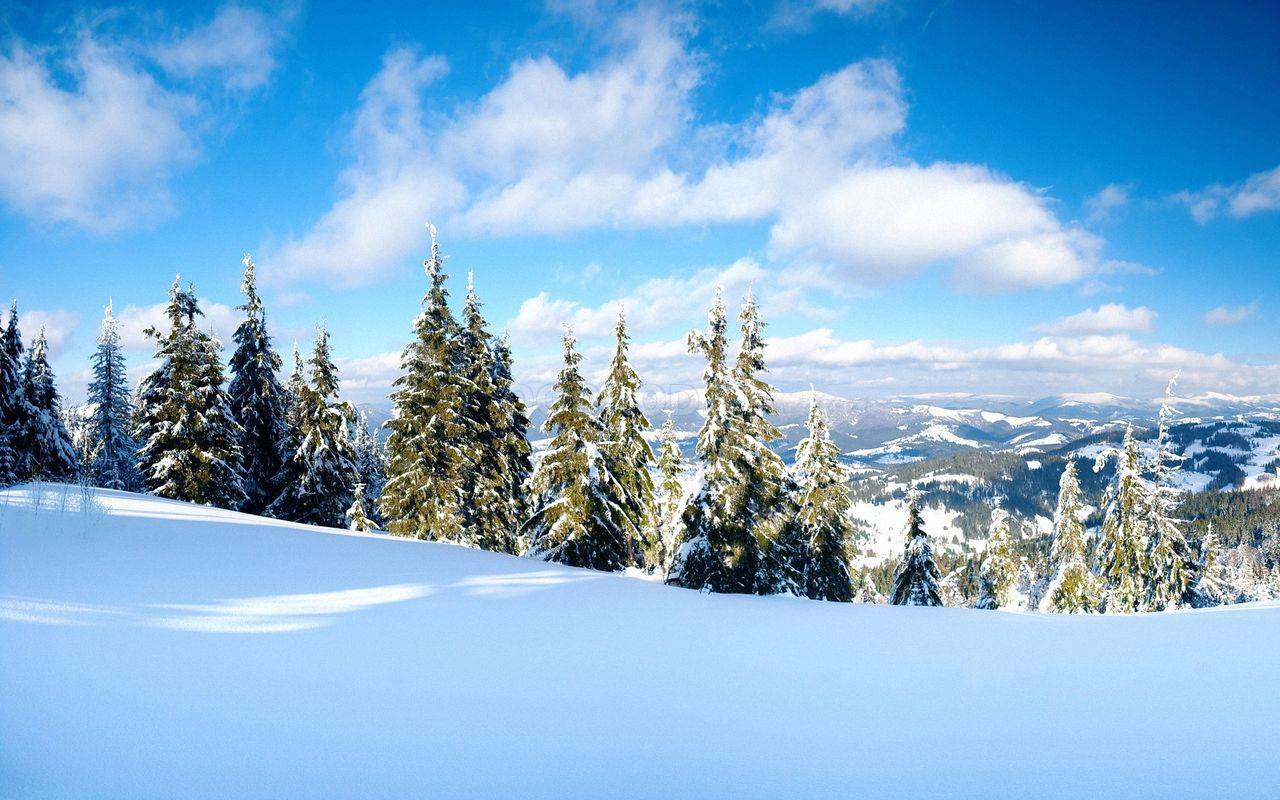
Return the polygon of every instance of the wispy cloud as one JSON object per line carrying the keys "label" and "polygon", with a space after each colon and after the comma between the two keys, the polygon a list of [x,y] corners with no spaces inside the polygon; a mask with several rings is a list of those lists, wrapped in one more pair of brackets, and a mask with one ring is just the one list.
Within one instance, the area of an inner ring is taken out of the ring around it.
{"label": "wispy cloud", "polygon": [[[160,47],[81,26],[63,47],[45,47],[14,38],[0,46],[0,201],[36,222],[69,224],[95,232],[113,231],[151,221],[172,210],[168,179],[198,159],[201,127],[208,112],[201,93],[222,91],[222,85],[243,89],[261,85],[270,69],[272,40],[261,26],[266,16],[233,5],[222,8],[208,25]],[[152,73],[145,54],[151,52],[172,71],[186,75],[208,74],[211,84],[177,86]]]}
{"label": "wispy cloud", "polygon": [[1219,306],[1211,309],[1205,313],[1204,320],[1207,324],[1215,326],[1231,326],[1236,325],[1256,316],[1259,308],[1259,302],[1255,301],[1247,305],[1235,306]]}
{"label": "wispy cloud", "polygon": [[1095,223],[1105,221],[1130,204],[1132,185],[1110,184],[1085,200],[1084,205],[1087,219]]}
{"label": "wispy cloud", "polygon": [[1263,212],[1280,210],[1280,165],[1272,169],[1253,174],[1241,182],[1233,184],[1215,184],[1198,191],[1185,190],[1174,195],[1172,199],[1186,205],[1193,218],[1203,224],[1223,214],[1236,218],[1242,218]]}

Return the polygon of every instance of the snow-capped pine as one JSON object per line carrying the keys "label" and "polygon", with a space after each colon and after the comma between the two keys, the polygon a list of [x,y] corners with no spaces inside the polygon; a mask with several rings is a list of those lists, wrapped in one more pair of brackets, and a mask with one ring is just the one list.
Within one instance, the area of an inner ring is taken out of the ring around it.
{"label": "snow-capped pine", "polygon": [[292,465],[291,473],[301,477],[286,487],[268,509],[269,516],[320,526],[343,527],[352,499],[353,487],[358,478],[348,427],[354,419],[354,409],[338,398],[338,373],[330,355],[327,330],[322,324],[317,330],[310,365],[310,383],[302,389],[297,412],[300,445],[291,457]]}
{"label": "snow-capped pine", "polygon": [[18,481],[19,460],[16,448],[17,427],[21,388],[22,344],[18,321],[16,300],[11,305],[6,326],[0,334],[0,486],[7,485]]}
{"label": "snow-capped pine", "polygon": [[615,326],[615,348],[607,376],[597,399],[598,415],[602,431],[600,447],[617,481],[618,495],[609,500],[621,508],[637,534],[632,544],[634,565],[642,568],[648,563],[656,563],[659,557],[659,546],[653,481],[650,469],[654,462],[654,454],[644,435],[650,428],[649,421],[640,408],[638,395],[642,382],[628,360],[629,337],[624,314],[620,311]]}
{"label": "snow-capped pine", "polygon": [[547,451],[531,478],[533,512],[523,530],[530,544],[529,554],[550,561],[608,571],[621,571],[632,563],[631,537],[635,534],[625,510],[612,501],[620,490],[599,445],[602,426],[592,412],[591,394],[579,370],[580,357],[572,331],[566,330],[563,340],[564,363],[554,387],[556,395],[542,429],[553,435]]}
{"label": "snow-capped pine", "polygon": [[849,472],[839,460],[840,450],[831,440],[827,416],[814,397],[811,402],[807,425],[809,435],[798,444],[793,470],[798,499],[797,523],[805,542],[808,556],[804,565],[804,594],[809,598],[849,603],[853,598],[853,588],[848,558],[848,547],[853,534],[849,516],[852,504],[848,489]]}
{"label": "snow-capped pine", "polygon": [[285,475],[284,464],[289,455],[283,448],[288,439],[288,430],[285,418],[286,394],[276,375],[281,367],[281,358],[273,348],[266,326],[263,304],[256,288],[255,265],[248,253],[242,260],[244,271],[241,288],[246,300],[239,308],[247,315],[234,332],[235,349],[230,360],[231,381],[228,390],[232,412],[241,428],[240,445],[245,498],[241,511],[259,514],[280,495]]}
{"label": "snow-capped pine", "polygon": [[1194,590],[1194,606],[1201,607],[1217,605],[1229,601],[1229,591],[1226,571],[1220,560],[1221,548],[1211,522],[1201,543],[1198,575]]}
{"label": "snow-capped pine", "polygon": [[684,488],[680,479],[683,469],[683,458],[676,435],[675,424],[669,409],[661,431],[657,467],[660,478],[658,508],[658,537],[659,549],[653,567],[664,572],[669,568],[679,534],[681,519],[684,509]]}
{"label": "snow-capped pine", "polygon": [[1010,594],[1019,576],[1020,561],[1015,551],[1011,519],[1008,513],[998,503],[992,510],[992,517],[979,572],[979,597],[974,607],[980,609],[997,609],[1008,604]]}
{"label": "snow-capped pine", "polygon": [[110,302],[105,309],[96,351],[92,359],[93,378],[88,388],[88,401],[92,412],[88,432],[88,476],[93,485],[110,489],[138,491],[143,487],[137,460],[137,445],[132,435],[131,422],[134,411],[130,392],[128,388],[124,357],[120,350],[118,326]]}
{"label": "snow-capped pine", "polygon": [[368,516],[375,522],[377,502],[385,482],[386,459],[384,447],[370,424],[367,412],[360,411],[354,426],[353,446],[356,469],[359,481],[363,487],[362,496]]}
{"label": "snow-capped pine", "polygon": [[1191,590],[1197,561],[1182,532],[1183,521],[1176,516],[1183,492],[1174,485],[1176,473],[1185,457],[1177,453],[1169,431],[1171,421],[1177,412],[1170,403],[1177,375],[1168,384],[1160,407],[1156,437],[1149,470],[1151,480],[1145,505],[1147,544],[1146,562],[1149,573],[1147,579],[1145,605],[1149,610],[1162,610],[1181,606],[1192,601]]}
{"label": "snow-capped pine", "polygon": [[[506,468],[506,473],[503,491],[510,519],[523,523],[528,511],[526,487],[532,473],[531,454],[532,449],[527,436],[530,421],[524,403],[515,392],[512,371],[512,356],[506,332],[493,344],[492,377],[496,401],[495,432]],[[517,526],[517,535],[514,547],[517,552],[522,551],[524,543],[520,539]]]}
{"label": "snow-capped pine", "polygon": [[904,551],[896,572],[889,600],[892,605],[934,606],[942,605],[938,584],[941,576],[933,557],[931,540],[924,528],[921,514],[919,494],[913,489],[907,495],[907,519]]}
{"label": "snow-capped pine", "polygon": [[352,503],[345,513],[347,528],[352,531],[365,532],[372,530],[374,526],[368,517],[364,505],[364,483],[356,483],[352,492]]}
{"label": "snow-capped pine", "polygon": [[165,334],[151,327],[146,334],[157,342],[157,366],[140,384],[135,414],[135,440],[139,442],[139,463],[146,486],[158,496],[232,509],[238,508],[244,501],[239,454],[240,429],[231,412],[229,399],[225,391],[220,341],[196,327],[196,317],[201,315],[193,285],[181,290],[179,276],[171,288],[166,314],[171,328]]}
{"label": "snow-capped pine", "polygon": [[507,455],[502,436],[503,412],[494,379],[494,361],[492,342],[471,277],[469,273],[462,322],[458,336],[459,375],[461,379],[460,450],[467,461],[460,474],[461,508],[464,524],[463,542],[471,546],[508,553],[516,553],[519,521],[509,500]]}
{"label": "snow-capped pine", "polygon": [[1054,536],[1050,557],[1052,576],[1041,605],[1041,611],[1060,613],[1092,613],[1100,610],[1102,602],[1102,586],[1087,562],[1086,547],[1086,531],[1082,521],[1083,501],[1075,461],[1069,458],[1059,482],[1059,492],[1054,520]]}
{"label": "snow-capped pine", "polygon": [[52,370],[47,359],[47,340],[45,331],[42,326],[23,363],[14,448],[17,454],[19,480],[70,480],[77,475],[79,459],[63,420],[61,401]]}
{"label": "snow-capped pine", "polygon": [[1096,458],[1094,470],[1099,472],[1108,460],[1116,460],[1115,475],[1106,492],[1099,572],[1105,586],[1105,607],[1108,612],[1132,612],[1146,609],[1148,564],[1147,488],[1143,480],[1141,452],[1131,424],[1126,430],[1121,447],[1107,449]]}
{"label": "snow-capped pine", "polygon": [[446,279],[434,227],[430,227],[431,253],[424,265],[430,284],[421,312],[414,321],[414,338],[404,349],[401,360],[403,374],[395,380],[392,394],[393,416],[385,425],[390,432],[387,442],[387,480],[379,500],[379,510],[389,532],[418,538],[462,542],[466,531],[461,506],[461,472],[468,461],[458,442],[464,431],[461,418],[463,390],[458,372],[457,324],[449,309]]}

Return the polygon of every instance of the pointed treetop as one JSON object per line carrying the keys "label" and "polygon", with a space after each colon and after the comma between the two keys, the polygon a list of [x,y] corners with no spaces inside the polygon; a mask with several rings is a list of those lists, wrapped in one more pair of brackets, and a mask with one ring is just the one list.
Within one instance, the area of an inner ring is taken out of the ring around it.
{"label": "pointed treetop", "polygon": [[432,223],[428,222],[426,226],[429,232],[431,241],[429,258],[424,261],[424,266],[429,277],[434,278],[441,268],[442,262],[439,251],[436,227]]}

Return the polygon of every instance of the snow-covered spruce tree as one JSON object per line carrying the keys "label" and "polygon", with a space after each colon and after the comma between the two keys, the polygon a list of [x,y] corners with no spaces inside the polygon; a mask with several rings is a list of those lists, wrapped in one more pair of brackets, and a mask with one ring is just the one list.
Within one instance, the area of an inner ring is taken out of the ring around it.
{"label": "snow-covered spruce tree", "polygon": [[235,349],[230,360],[231,382],[228,390],[232,412],[241,428],[240,446],[245,500],[241,510],[258,515],[279,496],[283,487],[284,463],[289,455],[282,449],[289,436],[285,419],[286,395],[276,375],[281,367],[281,358],[272,347],[266,324],[262,301],[256,290],[255,264],[248,253],[243,257],[244,273],[241,289],[245,296],[245,303],[238,308],[246,314],[234,333]]}
{"label": "snow-covered spruce tree", "polygon": [[742,456],[748,449],[741,426],[740,399],[729,368],[726,312],[721,292],[717,290],[709,315],[707,332],[691,332],[688,337],[689,351],[706,357],[703,422],[698,435],[695,452],[701,463],[701,484],[684,510],[680,540],[666,579],[668,584],[694,589],[730,593],[755,593],[760,582],[761,549],[740,512],[746,476],[741,470]]}
{"label": "snow-covered spruce tree", "polygon": [[756,588],[758,594],[790,593],[799,595],[804,593],[804,572],[809,559],[808,542],[796,523],[796,488],[783,459],[767,445],[783,436],[770,419],[775,410],[771,387],[763,377],[767,370],[764,357],[763,321],[750,290],[739,313],[741,340],[733,371],[733,385],[739,398],[735,406],[739,413],[737,424],[742,432],[742,448],[736,453],[743,482],[738,488],[737,510],[762,553]]}
{"label": "snow-covered spruce tree", "polygon": [[933,558],[931,539],[923,527],[919,494],[913,489],[907,494],[907,518],[904,551],[895,575],[889,601],[892,605],[942,606],[939,588],[940,572]]}
{"label": "snow-covered spruce tree", "polygon": [[21,479],[66,481],[76,477],[79,460],[63,420],[61,399],[57,390],[52,370],[47,360],[47,340],[45,331],[42,326],[23,364],[15,443]]}
{"label": "snow-covered spruce tree", "polygon": [[21,391],[22,342],[19,328],[16,301],[10,307],[7,324],[0,336],[0,486],[18,482],[19,457],[16,448],[16,432]]}
{"label": "snow-covered spruce tree", "polygon": [[1050,558],[1053,574],[1041,606],[1041,611],[1059,613],[1091,613],[1100,610],[1102,599],[1102,587],[1087,563],[1086,552],[1086,531],[1081,518],[1083,503],[1078,476],[1074,460],[1068,460],[1059,482],[1059,493],[1054,520],[1054,536]]}
{"label": "snow-covered spruce tree", "polygon": [[881,602],[882,599],[877,592],[869,570],[864,568],[858,571],[857,575],[854,579],[854,601],[867,604],[875,604]]}
{"label": "snow-covered spruce tree", "polygon": [[796,523],[804,539],[809,556],[804,565],[804,595],[814,599],[842,602],[851,602],[853,595],[847,549],[852,533],[849,515],[852,504],[848,488],[848,471],[839,460],[840,449],[831,440],[827,416],[817,403],[815,397],[811,402],[807,425],[809,435],[798,444],[793,472],[798,489],[798,509]]}
{"label": "snow-covered spruce tree", "polygon": [[464,432],[461,416],[464,386],[458,369],[457,324],[449,308],[445,274],[434,227],[428,227],[431,232],[431,254],[424,264],[430,283],[421,312],[414,321],[414,338],[401,354],[402,375],[394,381],[392,418],[385,424],[389,431],[387,480],[378,504],[388,532],[423,539],[464,542],[465,522],[461,507],[461,473],[468,461],[459,443]]}
{"label": "snow-covered spruce tree", "polygon": [[467,544],[484,549],[510,553],[516,552],[516,536],[519,523],[507,492],[508,469],[501,427],[503,414],[494,380],[492,341],[474,287],[473,278],[469,273],[461,327],[458,336],[459,369],[461,380],[461,450],[466,462],[460,474],[461,508],[464,527],[463,539]]}
{"label": "snow-covered spruce tree", "polygon": [[1008,605],[1011,591],[1019,577],[1020,560],[1016,553],[1010,516],[998,503],[992,510],[992,517],[979,571],[979,597],[975,604],[977,609],[996,609]]}
{"label": "snow-covered spruce tree", "polygon": [[1116,463],[1114,478],[1106,491],[1099,574],[1105,584],[1105,609],[1109,612],[1132,612],[1146,610],[1148,565],[1147,488],[1142,476],[1142,460],[1138,442],[1130,424],[1119,449],[1109,448],[1097,457],[1094,469],[1099,472],[1108,460],[1114,459]]}
{"label": "snow-covered spruce tree", "polygon": [[372,530],[374,526],[367,514],[364,505],[364,484],[356,482],[352,494],[352,503],[345,513],[345,517],[348,529],[353,531],[366,532]]}
{"label": "snow-covered spruce tree", "polygon": [[1226,571],[1220,560],[1221,548],[1211,522],[1201,543],[1198,576],[1193,592],[1193,606],[1204,607],[1218,605],[1226,601],[1229,593]]}
{"label": "snow-covered spruce tree", "polygon": [[140,444],[138,455],[144,482],[152,492],[162,497],[231,509],[239,508],[243,500],[239,450],[240,430],[230,410],[229,399],[225,390],[220,341],[197,328],[196,317],[201,315],[192,285],[183,291],[178,277],[172,286],[166,314],[171,328],[165,334],[152,327],[146,332],[157,344],[156,360],[160,363],[140,384],[135,413],[134,437]]}
{"label": "snow-covered spruce tree", "polygon": [[523,529],[530,543],[530,554],[550,561],[608,571],[621,571],[632,563],[631,539],[636,533],[624,509],[609,501],[618,494],[615,478],[608,471],[608,465],[599,448],[601,425],[593,414],[590,392],[579,371],[580,355],[576,350],[573,334],[567,330],[563,338],[564,364],[555,383],[556,398],[550,406],[543,430],[553,435],[546,453],[531,478],[534,512]]}
{"label": "snow-covered spruce tree", "polygon": [[628,361],[629,338],[624,315],[620,311],[615,327],[615,348],[608,373],[597,400],[598,414],[602,430],[601,449],[620,490],[610,501],[620,507],[629,520],[630,527],[638,532],[633,542],[633,562],[638,568],[658,561],[660,548],[654,487],[650,468],[654,462],[654,454],[643,434],[651,428],[649,421],[640,408],[638,396],[641,380]]}
{"label": "snow-covered spruce tree", "polygon": [[143,487],[137,460],[137,446],[132,434],[131,425],[134,411],[127,380],[124,357],[120,351],[118,325],[109,302],[105,309],[96,351],[92,359],[93,377],[88,389],[88,401],[92,409],[89,433],[88,477],[94,485],[109,489],[137,491]]}
{"label": "snow-covered spruce tree", "polygon": [[[506,469],[506,479],[503,489],[510,519],[522,522],[528,514],[526,486],[532,472],[531,447],[527,435],[530,422],[525,405],[514,390],[512,371],[512,358],[508,338],[505,332],[493,345],[493,367],[492,378],[495,392],[497,417],[494,423]],[[512,543],[514,554],[524,549],[516,525],[517,535]]]}
{"label": "snow-covered spruce tree", "polygon": [[369,422],[367,412],[360,411],[354,426],[353,445],[355,463],[358,479],[363,487],[362,497],[366,506],[366,512],[372,520],[377,521],[376,504],[385,482],[385,450]]}
{"label": "snow-covered spruce tree", "polygon": [[684,490],[680,478],[683,468],[683,460],[671,413],[668,409],[661,432],[657,466],[660,477],[658,511],[658,539],[659,547],[656,559],[651,563],[656,569],[664,571],[669,567],[674,552],[681,524],[681,517],[684,509],[683,496]]}
{"label": "snow-covered spruce tree", "polygon": [[330,355],[328,330],[322,325],[317,329],[310,365],[310,383],[302,390],[297,413],[300,445],[291,458],[294,467],[289,471],[301,478],[286,487],[267,510],[270,516],[319,526],[340,527],[344,525],[346,512],[352,502],[352,489],[357,479],[354,455],[347,429],[355,414],[350,406],[338,398],[338,373]]}
{"label": "snow-covered spruce tree", "polygon": [[1175,516],[1183,494],[1173,483],[1184,457],[1176,452],[1168,430],[1176,411],[1170,402],[1177,375],[1169,382],[1160,408],[1155,446],[1151,456],[1149,472],[1151,480],[1147,501],[1144,505],[1148,538],[1146,560],[1149,572],[1146,588],[1145,606],[1151,610],[1175,608],[1191,602],[1196,561],[1182,531],[1183,522]]}

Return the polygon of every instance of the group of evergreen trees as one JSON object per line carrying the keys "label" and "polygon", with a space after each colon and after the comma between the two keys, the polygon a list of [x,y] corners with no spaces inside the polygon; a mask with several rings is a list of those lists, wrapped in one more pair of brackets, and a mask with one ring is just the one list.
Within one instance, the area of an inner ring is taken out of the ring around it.
{"label": "group of evergreen trees", "polygon": [[[760,594],[788,593],[833,601],[871,600],[877,595],[868,569],[851,573],[852,529],[849,479],[822,408],[814,401],[791,467],[769,445],[780,438],[764,356],[764,322],[750,292],[739,313],[739,346],[731,353],[726,306],[717,291],[705,330],[688,334],[688,349],[705,359],[703,422],[696,439],[696,486],[687,493],[681,451],[669,413],[655,453],[646,436],[652,426],[640,407],[641,379],[630,363],[626,319],[618,315],[613,355],[600,392],[591,393],[572,331],[563,337],[563,360],[545,422],[550,444],[533,469],[526,408],[513,389],[510,346],[490,334],[471,278],[459,320],[452,312],[435,228],[431,228],[431,252],[424,264],[429,285],[396,381],[385,449],[365,418],[339,397],[339,377],[322,324],[307,363],[294,346],[292,373],[282,385],[251,258],[244,256],[242,320],[234,334],[235,349],[224,369],[221,343],[198,325],[202,314],[193,286],[171,285],[164,329],[147,329],[159,364],[130,393],[113,309],[107,305],[95,354],[80,453],[67,432],[42,330],[25,354],[15,304],[0,335],[0,482],[83,479],[100,487],[129,490],[318,525],[373,529],[611,571],[637,567],[665,573],[667,583],[705,591]],[[1095,469],[1115,460],[1099,541],[1092,542],[1084,526],[1082,493],[1074,462],[1062,473],[1049,562],[1052,576],[1031,601],[1042,610],[1067,613],[1157,610],[1220,600],[1228,590],[1211,530],[1194,553],[1176,516],[1178,457],[1168,432],[1174,411],[1165,401],[1153,445],[1144,452],[1130,427],[1120,447],[1100,454]],[[954,589],[939,573],[917,493],[907,497],[905,544],[887,598],[896,605],[941,605]],[[1008,606],[1025,572],[1009,515],[997,505],[975,580],[979,609]]]}
{"label": "group of evergreen trees", "polygon": [[17,307],[15,302],[10,309],[7,322],[0,334],[0,485],[35,480],[69,480],[78,473],[78,458],[62,416],[61,401],[47,355],[47,339],[43,326],[25,355]]}

